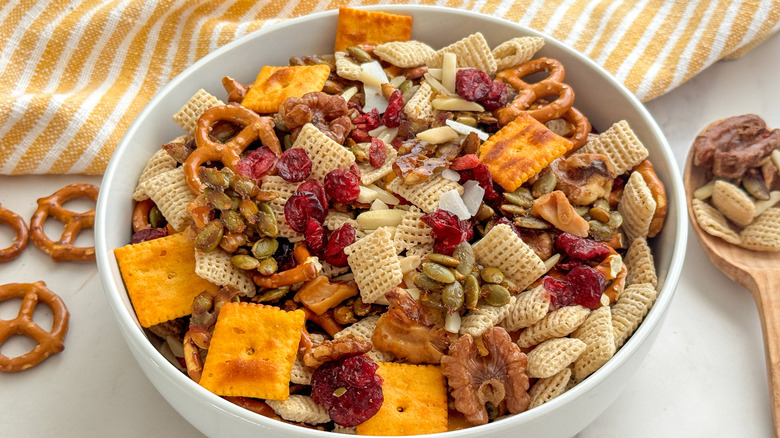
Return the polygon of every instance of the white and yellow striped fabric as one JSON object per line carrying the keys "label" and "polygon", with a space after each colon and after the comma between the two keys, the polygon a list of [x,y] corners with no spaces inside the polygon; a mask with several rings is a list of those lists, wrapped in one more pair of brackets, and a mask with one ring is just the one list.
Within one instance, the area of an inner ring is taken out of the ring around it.
{"label": "white and yellow striped fabric", "polygon": [[[352,0],[0,0],[0,174],[101,174],[118,142],[138,112],[164,84],[199,58],[230,41],[255,30],[295,16],[344,6],[357,7],[398,1]],[[571,45],[604,66],[645,102],[678,86],[717,60],[741,55],[777,31],[780,20],[780,2],[773,0],[418,0],[413,2],[472,10],[501,17],[544,32]]]}

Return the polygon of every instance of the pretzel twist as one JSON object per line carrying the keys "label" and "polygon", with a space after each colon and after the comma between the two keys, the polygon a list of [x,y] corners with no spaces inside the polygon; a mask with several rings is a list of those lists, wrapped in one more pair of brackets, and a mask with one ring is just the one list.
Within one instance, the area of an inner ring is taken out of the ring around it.
{"label": "pretzel twist", "polygon": [[25,219],[10,210],[4,208],[0,204],[0,223],[4,223],[11,227],[14,231],[15,237],[12,245],[4,249],[0,249],[0,262],[3,262],[12,260],[19,256],[26,247],[29,239],[29,232]]}
{"label": "pretzel twist", "polygon": [[[565,69],[559,61],[551,58],[537,58],[510,69],[497,73],[495,80],[506,83],[514,88],[519,93],[509,105],[494,111],[501,126],[506,125],[513,120],[521,113],[525,112],[541,123],[558,118],[563,118],[574,125],[574,133],[570,139],[574,144],[575,149],[582,146],[587,138],[587,134],[590,130],[590,124],[580,112],[572,108],[574,100],[574,93],[571,87],[563,82],[565,78]],[[548,77],[535,83],[529,83],[523,80],[526,76],[547,71]],[[551,96],[556,98],[550,101]]]}
{"label": "pretzel twist", "polygon": [[[211,108],[205,111],[198,120],[195,135],[195,141],[197,148],[189,156],[184,164],[185,177],[188,185],[193,193],[198,194],[203,192],[204,184],[198,176],[198,169],[202,164],[212,161],[219,161],[234,172],[238,173],[237,168],[241,153],[253,142],[258,139],[278,156],[281,155],[281,145],[274,131],[275,124],[272,117],[262,117],[253,111],[239,105],[226,105]],[[245,126],[240,132],[226,143],[219,143],[212,140],[209,135],[212,125],[220,120]]]}
{"label": "pretzel twist", "polygon": [[[16,372],[25,370],[35,366],[51,355],[61,352],[64,348],[64,337],[68,329],[69,313],[62,299],[56,294],[47,288],[44,282],[40,281],[31,284],[23,283],[13,283],[0,286],[0,302],[21,297],[22,301],[17,317],[11,320],[0,320],[0,346],[13,335],[24,335],[34,340],[38,344],[30,351],[20,356],[9,358],[4,355],[0,354],[0,371],[7,372]],[[52,330],[47,332],[32,320],[36,305],[40,302],[45,304],[52,310],[53,316]]]}
{"label": "pretzel twist", "polygon": [[[94,218],[95,212],[94,208],[82,213],[73,212],[64,208],[63,203],[79,197],[86,197],[97,202],[98,188],[90,184],[72,184],[62,188],[50,196],[38,199],[38,208],[31,219],[30,230],[32,240],[36,247],[48,254],[56,262],[65,260],[76,261],[90,261],[95,259],[95,247],[77,247],[73,244],[79,233],[85,228],[90,228],[94,226]],[[64,223],[64,231],[58,241],[53,241],[45,234],[44,224],[49,215]]]}

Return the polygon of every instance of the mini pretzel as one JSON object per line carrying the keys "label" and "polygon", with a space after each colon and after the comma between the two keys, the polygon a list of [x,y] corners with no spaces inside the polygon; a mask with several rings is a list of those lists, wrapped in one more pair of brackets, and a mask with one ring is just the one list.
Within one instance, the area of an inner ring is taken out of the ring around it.
{"label": "mini pretzel", "polygon": [[11,246],[4,249],[0,249],[0,262],[10,261],[18,257],[28,244],[28,228],[26,222],[22,217],[11,211],[0,206],[0,223],[4,223],[10,226],[14,231],[15,235],[15,239]]}
{"label": "mini pretzel", "polygon": [[656,208],[650,224],[647,237],[651,238],[657,235],[663,227],[668,208],[667,198],[664,185],[658,177],[654,170],[652,163],[648,160],[644,160],[633,169],[641,174],[651,193],[653,198],[656,202]]}
{"label": "mini pretzel", "polygon": [[[69,313],[64,303],[60,297],[46,287],[45,282],[39,281],[31,284],[15,283],[0,286],[0,301],[18,298],[23,300],[17,317],[11,320],[0,320],[0,346],[13,335],[24,335],[34,340],[37,344],[35,348],[29,352],[18,357],[10,358],[0,354],[0,371],[7,372],[15,372],[25,370],[35,366],[51,355],[61,352],[64,348],[63,340],[68,328]],[[33,315],[38,301],[45,304],[53,311],[53,321],[51,331],[46,331],[33,321]]]}
{"label": "mini pretzel", "polygon": [[[49,254],[55,262],[66,260],[77,261],[89,261],[95,259],[95,247],[77,247],[73,244],[81,229],[94,227],[95,208],[82,213],[76,213],[63,208],[63,203],[79,197],[86,197],[96,201],[98,194],[98,188],[90,184],[72,184],[64,187],[48,197],[38,199],[38,207],[31,220],[30,226],[31,238],[36,247]],[[44,233],[44,224],[49,215],[63,222],[65,226],[59,241],[53,241]]]}
{"label": "mini pretzel", "polygon": [[[184,164],[185,177],[189,186],[193,193],[198,194],[202,193],[204,185],[199,179],[197,170],[203,164],[210,161],[220,161],[227,167],[237,173],[237,166],[240,159],[240,154],[254,141],[258,139],[278,156],[281,155],[281,146],[279,140],[274,131],[274,122],[272,117],[262,117],[250,109],[237,105],[215,106],[203,112],[199,119],[195,133],[196,150],[191,153]],[[234,137],[224,144],[213,141],[209,136],[211,126],[218,121],[231,122],[245,127]]]}

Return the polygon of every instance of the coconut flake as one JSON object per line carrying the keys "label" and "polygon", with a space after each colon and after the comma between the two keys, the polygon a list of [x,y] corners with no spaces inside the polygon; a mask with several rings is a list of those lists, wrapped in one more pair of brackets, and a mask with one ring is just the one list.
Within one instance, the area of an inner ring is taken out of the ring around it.
{"label": "coconut flake", "polygon": [[454,120],[448,119],[444,122],[453,129],[459,134],[466,135],[472,132],[475,133],[483,142],[489,138],[489,134],[481,130],[459,122]]}
{"label": "coconut flake", "polygon": [[474,180],[470,180],[463,184],[464,190],[462,197],[462,200],[468,211],[471,216],[476,215],[482,202],[485,192],[485,190],[480,186],[478,182]]}
{"label": "coconut flake", "polygon": [[457,190],[453,189],[442,194],[439,201],[439,208],[450,212],[456,215],[461,220],[468,220],[472,216]]}
{"label": "coconut flake", "polygon": [[448,169],[444,169],[441,173],[441,176],[445,179],[455,182],[459,181],[461,177],[459,173],[451,169],[447,168]]}

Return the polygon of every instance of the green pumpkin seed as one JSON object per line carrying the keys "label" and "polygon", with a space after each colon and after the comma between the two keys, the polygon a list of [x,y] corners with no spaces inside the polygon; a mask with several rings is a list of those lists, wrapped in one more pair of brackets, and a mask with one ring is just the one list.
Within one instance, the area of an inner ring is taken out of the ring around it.
{"label": "green pumpkin seed", "polygon": [[257,195],[259,188],[255,182],[249,179],[243,177],[235,176],[232,186],[233,190],[240,196],[243,198],[251,198]]}
{"label": "green pumpkin seed", "polygon": [[484,282],[495,284],[501,284],[504,279],[504,274],[499,269],[492,267],[486,267],[481,270],[480,276]]}
{"label": "green pumpkin seed", "polygon": [[459,263],[456,268],[458,273],[465,275],[469,274],[472,270],[475,264],[475,258],[472,246],[467,242],[461,242],[455,249],[452,256],[457,259]]}
{"label": "green pumpkin seed", "polygon": [[404,94],[414,85],[412,81],[407,79],[400,84],[399,83],[398,89]]}
{"label": "green pumpkin seed", "polygon": [[574,206],[574,210],[578,213],[579,216],[584,217],[587,215],[590,209],[588,206]]}
{"label": "green pumpkin seed", "polygon": [[279,231],[278,224],[274,212],[266,202],[258,202],[257,205],[261,213],[258,217],[256,224],[257,230],[262,234],[271,238],[277,238]]}
{"label": "green pumpkin seed", "polygon": [[290,290],[290,286],[288,285],[266,290],[252,298],[252,301],[257,303],[264,302],[270,302],[277,301],[282,298],[288,294]]}
{"label": "green pumpkin seed", "polygon": [[243,232],[246,226],[242,218],[240,213],[234,210],[229,210],[223,212],[220,218],[222,221],[225,227],[229,232],[238,233]]}
{"label": "green pumpkin seed", "polygon": [[437,263],[445,266],[452,267],[457,267],[459,264],[459,260],[454,257],[436,253],[432,253],[427,256],[429,261]]}
{"label": "green pumpkin seed", "polygon": [[534,199],[530,192],[527,188],[521,187],[514,192],[505,192],[504,196],[507,201],[519,207],[527,209],[532,207]]}
{"label": "green pumpkin seed", "polygon": [[552,171],[541,176],[537,180],[533,185],[531,190],[533,198],[538,198],[544,195],[553,192],[557,184],[557,177]]}
{"label": "green pumpkin seed", "polygon": [[588,234],[598,241],[604,242],[610,240],[614,234],[615,230],[611,228],[606,224],[600,221],[596,220],[589,220],[589,227]]}
{"label": "green pumpkin seed", "polygon": [[470,309],[475,309],[477,305],[478,301],[480,297],[480,288],[479,283],[475,275],[470,274],[465,276],[464,283],[464,302],[466,307]]}
{"label": "green pumpkin seed", "polygon": [[247,270],[251,270],[256,269],[260,262],[260,261],[253,257],[248,255],[243,255],[239,254],[231,257],[231,263],[240,269]]}
{"label": "green pumpkin seed", "polygon": [[451,270],[444,266],[437,263],[431,262],[427,262],[422,264],[422,268],[423,272],[429,277],[435,281],[447,284],[455,282],[455,277]]}
{"label": "green pumpkin seed", "polygon": [[603,222],[605,223],[609,221],[610,217],[610,210],[595,206],[589,209],[589,214],[592,219]]}
{"label": "green pumpkin seed", "polygon": [[460,282],[454,282],[446,285],[442,290],[442,303],[449,311],[453,311],[461,307],[464,301],[465,293],[464,289]]}
{"label": "green pumpkin seed", "polygon": [[197,235],[195,241],[195,248],[202,252],[209,252],[217,248],[224,234],[224,227],[221,221],[219,219],[209,222]]}
{"label": "green pumpkin seed", "polygon": [[261,260],[256,269],[259,274],[265,276],[269,276],[275,273],[278,269],[278,265],[275,259],[271,257]]}
{"label": "green pumpkin seed", "polygon": [[333,95],[337,95],[342,94],[343,90],[342,86],[335,82],[331,80],[326,80],[326,81],[321,91],[325,92],[325,93]]}
{"label": "green pumpkin seed", "polygon": [[415,273],[412,278],[414,285],[421,289],[429,291],[435,291],[441,289],[443,286],[443,284],[434,280],[425,274],[419,273]]}
{"label": "green pumpkin seed", "polygon": [[495,215],[495,211],[489,206],[483,202],[480,206],[474,218],[478,221],[483,221],[488,219]]}
{"label": "green pumpkin seed", "polygon": [[500,208],[504,211],[510,214],[517,215],[522,215],[526,214],[527,210],[527,209],[514,204],[503,204]]}
{"label": "green pumpkin seed", "polygon": [[166,220],[161,212],[157,206],[153,205],[149,212],[149,222],[152,228],[161,228],[166,225]]}
{"label": "green pumpkin seed", "polygon": [[539,230],[548,229],[552,227],[551,224],[541,219],[531,216],[522,216],[520,217],[516,217],[512,220],[516,225],[523,228]]}
{"label": "green pumpkin seed", "polygon": [[610,214],[610,218],[608,222],[607,221],[607,225],[610,229],[615,230],[622,226],[623,220],[623,218],[621,214],[617,211],[612,211]]}
{"label": "green pumpkin seed", "polygon": [[229,179],[217,169],[212,167],[204,167],[202,166],[198,168],[198,176],[205,185],[209,188],[215,189],[219,191],[223,191],[229,187]]}
{"label": "green pumpkin seed", "polygon": [[511,296],[508,290],[503,286],[496,284],[486,284],[481,287],[480,295],[484,296],[485,302],[489,305],[497,307],[506,305],[509,301]]}
{"label": "green pumpkin seed", "polygon": [[357,46],[350,46],[346,48],[349,55],[351,56],[359,62],[362,63],[370,62],[374,60],[372,56],[368,54],[365,50]]}
{"label": "green pumpkin seed", "polygon": [[275,239],[267,238],[263,238],[254,243],[252,247],[252,253],[257,259],[262,260],[272,256],[276,252],[278,248],[279,242]]}
{"label": "green pumpkin seed", "polygon": [[207,187],[204,190],[204,195],[208,203],[216,208],[220,210],[230,210],[233,206],[233,202],[231,198],[227,194],[220,190]]}
{"label": "green pumpkin seed", "polygon": [[239,206],[239,211],[247,223],[254,224],[259,220],[259,216],[260,212],[258,207],[256,203],[251,199],[247,198],[243,198]]}

